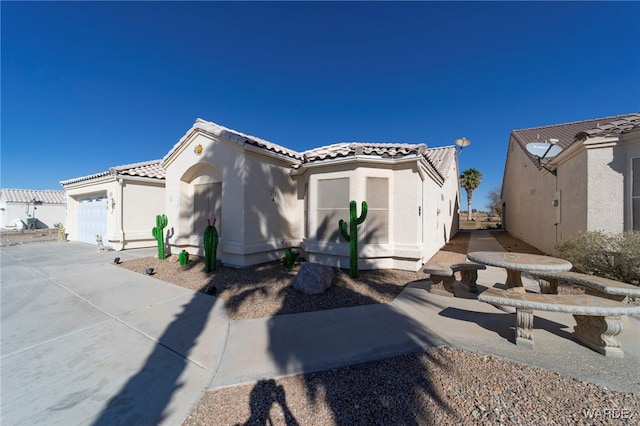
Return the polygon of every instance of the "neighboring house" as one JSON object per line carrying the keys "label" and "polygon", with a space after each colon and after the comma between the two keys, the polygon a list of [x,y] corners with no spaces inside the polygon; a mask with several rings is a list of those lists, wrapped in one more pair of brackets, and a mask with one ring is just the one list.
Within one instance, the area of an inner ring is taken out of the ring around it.
{"label": "neighboring house", "polygon": [[199,119],[163,159],[161,165],[166,171],[165,209],[171,230],[169,242],[174,252],[185,249],[194,254],[202,254],[202,234],[209,221],[215,220],[219,235],[218,259],[231,266],[243,267],[281,258],[286,248],[297,248],[311,261],[343,267],[349,265],[349,243],[339,236],[338,219],[349,220],[349,201],[356,200],[360,215],[362,201],[368,201],[369,213],[359,230],[360,260],[362,269],[387,268],[417,270],[457,232],[459,199],[458,168],[455,147],[428,148],[423,144],[343,143],[299,153],[276,144]]}
{"label": "neighboring house", "polygon": [[29,227],[34,227],[37,229],[52,228],[57,224],[65,225],[65,211],[66,207],[64,191],[58,190],[38,190],[16,189],[0,189],[0,229],[23,229]]}
{"label": "neighboring house", "polygon": [[104,245],[117,250],[154,246],[156,242],[152,235],[156,215],[165,212],[165,174],[159,160],[112,167],[107,171],[91,175],[67,180],[60,182],[66,193],[67,207],[66,230],[69,239],[97,245],[97,235],[101,236]]}
{"label": "neighboring house", "polygon": [[[502,187],[503,213],[504,227],[509,233],[547,253],[554,253],[556,243],[581,230],[601,230],[607,232],[620,232],[628,230],[640,230],[640,112],[632,114],[512,131],[509,144]],[[541,162],[526,150],[527,143],[549,141],[554,138],[562,151],[556,156]]]}

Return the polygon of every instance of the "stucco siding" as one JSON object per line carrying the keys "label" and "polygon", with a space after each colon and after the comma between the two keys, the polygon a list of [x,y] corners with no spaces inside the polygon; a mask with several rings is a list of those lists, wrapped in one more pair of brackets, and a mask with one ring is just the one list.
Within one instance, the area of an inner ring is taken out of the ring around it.
{"label": "stucco siding", "polygon": [[561,195],[560,206],[561,221],[558,227],[558,241],[564,240],[574,234],[578,231],[587,229],[587,202],[588,184],[587,175],[588,171],[587,167],[588,157],[586,152],[582,151],[567,161],[560,165],[558,169],[558,187]]}
{"label": "stucco siding", "polygon": [[[112,209],[117,212],[115,225],[108,234],[109,241],[123,249],[155,246],[156,242],[152,234],[152,229],[156,224],[156,215],[164,214],[165,204],[165,193],[164,182],[153,183],[136,181],[137,182],[123,181],[122,187],[117,189],[121,192],[122,197],[120,203],[117,196]],[[122,224],[118,223],[117,218],[120,214],[122,218]],[[171,228],[167,226],[165,233]]]}
{"label": "stucco siding", "polygon": [[[443,246],[454,231],[453,220],[457,212],[457,169],[452,167],[453,179],[448,179],[443,186],[435,182],[432,177],[420,173],[417,160],[394,164],[383,164],[350,162],[345,164],[314,168],[306,178],[298,178],[308,183],[308,234],[304,246],[310,260],[344,268],[349,268],[349,244],[341,237],[336,241],[317,241],[316,230],[320,226],[327,226],[317,219],[319,181],[337,179],[348,179],[349,199],[357,201],[357,215],[361,214],[361,202],[366,201],[373,205],[372,200],[367,200],[368,179],[386,179],[388,183],[388,229],[379,231],[380,221],[374,225],[373,216],[369,216],[359,228],[359,264],[361,269],[391,268],[416,270]],[[374,242],[366,242],[368,235],[386,237]],[[337,230],[338,220],[329,224]],[[348,210],[345,210],[343,219],[348,221]]]}
{"label": "stucco siding", "polygon": [[302,238],[304,201],[298,199],[295,182],[289,176],[289,162],[251,151],[258,148],[244,146],[197,130],[184,140],[182,145],[164,163],[167,181],[165,199],[167,215],[170,225],[175,227],[175,235],[168,240],[175,250],[187,249],[192,254],[203,255],[202,236],[206,223],[205,212],[198,210],[197,185],[220,184],[220,201],[214,200],[221,217],[215,217],[219,236],[218,257],[224,264],[241,267],[276,259],[281,255],[280,251],[291,246],[299,245]]}
{"label": "stucco siding", "polygon": [[[502,198],[505,204],[505,227],[508,232],[547,253],[556,254],[555,246],[557,242],[568,239],[577,232],[587,230],[617,233],[631,228],[631,158],[640,155],[640,133],[637,129],[638,114],[632,114],[627,117],[610,117],[617,119],[605,125],[594,120],[512,132],[505,169],[502,191]],[[563,149],[555,157],[544,163],[547,168],[537,167],[536,160],[525,153],[526,142],[541,135],[546,138],[559,138],[559,146]],[[547,171],[555,170],[557,178]]]}
{"label": "stucco siding", "polygon": [[626,159],[624,147],[619,145],[612,148],[587,149],[588,161],[588,170],[587,179],[588,185],[587,230],[599,230],[607,232],[622,232],[624,228],[624,176]]}
{"label": "stucco siding", "polygon": [[225,261],[224,253],[241,252],[244,236],[244,189],[245,175],[244,154],[238,145],[197,132],[188,138],[169,162],[164,164],[166,172],[166,185],[165,200],[166,212],[170,227],[174,227],[174,234],[168,241],[177,250],[186,249],[192,254],[203,255],[202,240],[203,229],[197,229],[197,224],[206,222],[209,218],[199,217],[205,213],[195,211],[195,185],[220,182],[222,187],[221,218],[217,218],[216,226],[219,230],[220,238],[219,248],[220,260]]}
{"label": "stucco siding", "polygon": [[560,171],[557,177],[547,171],[538,169],[529,159],[519,145],[511,141],[511,148],[508,154],[504,177],[502,198],[506,205],[506,215],[505,228],[510,234],[547,253],[554,253],[557,237],[557,233],[562,222],[562,215],[568,201],[560,185],[562,178]]}
{"label": "stucco siding", "polygon": [[279,164],[263,156],[247,153],[245,166],[247,171],[244,202],[245,208],[245,252],[258,252],[283,249],[292,246],[299,246],[302,240],[304,227],[303,209],[304,201],[297,198],[296,184],[289,175],[289,164]]}
{"label": "stucco siding", "polygon": [[[2,202],[0,205],[0,228],[16,229],[16,220],[21,220],[25,225],[27,222],[27,206],[29,209],[29,214],[33,214],[34,204],[7,202],[9,203]],[[38,219],[37,228],[53,228],[55,224],[59,223],[64,226],[66,221],[66,206],[63,204],[44,204],[36,206],[35,217]]]}

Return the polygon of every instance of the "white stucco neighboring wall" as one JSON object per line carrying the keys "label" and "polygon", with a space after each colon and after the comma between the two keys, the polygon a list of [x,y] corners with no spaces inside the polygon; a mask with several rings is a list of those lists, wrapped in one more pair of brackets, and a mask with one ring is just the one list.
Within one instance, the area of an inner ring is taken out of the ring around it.
{"label": "white stucco neighboring wall", "polygon": [[[27,208],[31,216],[34,212],[34,204],[14,202],[7,202],[0,199],[0,229],[17,229],[16,222],[19,219],[25,226],[27,223]],[[35,216],[38,220],[37,225],[38,228],[53,228],[55,224],[61,223],[64,227],[66,214],[66,204],[42,204],[36,205]]]}

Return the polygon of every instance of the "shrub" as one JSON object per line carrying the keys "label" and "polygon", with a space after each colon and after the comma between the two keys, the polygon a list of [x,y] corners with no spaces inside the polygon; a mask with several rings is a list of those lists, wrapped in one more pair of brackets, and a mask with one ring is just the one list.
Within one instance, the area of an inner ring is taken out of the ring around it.
{"label": "shrub", "polygon": [[578,269],[586,273],[639,285],[640,281],[640,232],[634,231],[628,231],[623,233],[607,234],[601,231],[580,231],[569,238],[560,242],[556,246],[560,256],[568,260]]}
{"label": "shrub", "polygon": [[283,259],[283,263],[285,267],[289,270],[292,270],[295,265],[295,264],[299,257],[299,253],[296,250],[288,249],[285,252],[285,256]]}

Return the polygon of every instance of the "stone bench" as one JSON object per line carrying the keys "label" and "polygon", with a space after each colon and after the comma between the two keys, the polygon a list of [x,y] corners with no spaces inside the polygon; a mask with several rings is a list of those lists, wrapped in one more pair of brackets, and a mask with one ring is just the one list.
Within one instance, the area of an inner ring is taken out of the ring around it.
{"label": "stone bench", "polygon": [[450,297],[454,297],[454,291],[453,284],[455,281],[455,273],[460,271],[461,277],[461,285],[468,291],[472,293],[477,293],[477,270],[486,269],[486,265],[470,262],[462,262],[458,263],[450,262],[442,262],[438,263],[425,265],[424,273],[430,274],[430,279],[433,283],[430,290],[431,293]]}
{"label": "stone bench", "polygon": [[613,300],[592,295],[560,295],[550,294],[520,293],[493,288],[485,291],[479,295],[478,300],[497,306],[510,306],[516,308],[516,344],[533,350],[534,344],[532,332],[533,324],[533,310],[557,312],[572,314],[576,322],[574,333],[575,338],[588,347],[608,357],[615,357],[622,358],[624,354],[616,337],[623,330],[621,315],[640,315],[640,307]]}
{"label": "stone bench", "polygon": [[534,271],[529,273],[534,279],[538,279],[540,285],[541,293],[548,294],[557,294],[557,287],[559,282],[565,282],[586,287],[587,294],[603,297],[622,302],[628,297],[636,297],[640,298],[640,287],[633,285],[601,277],[573,272]]}

